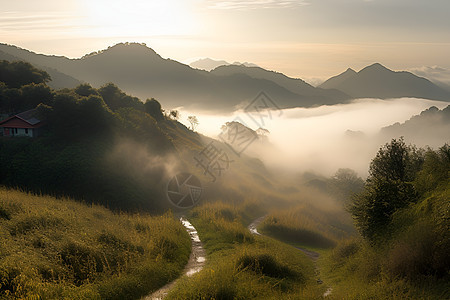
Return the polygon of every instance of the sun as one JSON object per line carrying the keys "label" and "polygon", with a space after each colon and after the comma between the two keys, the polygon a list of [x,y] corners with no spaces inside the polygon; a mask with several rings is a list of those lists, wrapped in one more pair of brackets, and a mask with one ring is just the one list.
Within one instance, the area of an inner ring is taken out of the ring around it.
{"label": "sun", "polygon": [[148,1],[142,0],[84,0],[83,10],[85,11],[87,25],[91,34],[95,36],[106,37],[118,36],[122,37],[131,36],[160,36],[187,35],[192,34],[195,28],[196,24],[191,8],[188,4],[189,1],[179,0],[161,0],[157,1],[153,0]]}

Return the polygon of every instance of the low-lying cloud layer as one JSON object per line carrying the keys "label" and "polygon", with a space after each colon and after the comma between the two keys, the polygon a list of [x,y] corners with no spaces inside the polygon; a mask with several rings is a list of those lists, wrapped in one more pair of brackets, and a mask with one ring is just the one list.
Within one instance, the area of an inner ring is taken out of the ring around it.
{"label": "low-lying cloud layer", "polygon": [[[280,169],[284,169],[296,172],[309,171],[326,175],[332,175],[338,168],[351,168],[355,170],[362,176],[367,175],[367,171],[370,161],[382,145],[389,141],[388,137],[382,137],[379,133],[380,129],[398,122],[402,123],[433,105],[443,110],[449,103],[444,102],[410,98],[388,100],[370,99],[356,100],[349,104],[329,106],[322,106],[314,108],[300,108],[288,109],[265,116],[265,128],[270,131],[269,140],[270,144],[263,148],[259,143],[258,147],[249,147],[245,154],[260,156],[269,167]],[[230,121],[236,120],[255,130],[259,128],[254,121],[241,111],[228,116],[218,116],[181,111],[181,122],[187,123],[186,119],[188,115],[196,115],[200,122],[197,132],[213,137],[217,137],[223,124]],[[406,142],[421,145],[419,141],[405,137]],[[442,137],[442,144],[446,143],[446,137]],[[429,145],[435,147],[440,145]]]}

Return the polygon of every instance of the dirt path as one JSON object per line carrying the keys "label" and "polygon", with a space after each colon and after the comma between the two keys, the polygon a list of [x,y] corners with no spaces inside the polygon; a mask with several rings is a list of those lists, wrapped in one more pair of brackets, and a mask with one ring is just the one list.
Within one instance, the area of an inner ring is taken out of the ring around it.
{"label": "dirt path", "polygon": [[[320,272],[317,266],[317,261],[320,256],[320,254],[316,252],[299,247],[294,247],[297,249],[303,252],[309,258],[313,261],[315,268],[315,274],[317,277],[317,283],[322,284],[323,284],[323,282],[320,278]],[[262,221],[268,216],[266,215],[265,215],[253,221],[248,227],[249,231],[253,234],[262,236],[262,234],[258,232],[257,228]],[[323,297],[325,297],[330,296],[332,292],[332,288],[328,287],[326,291],[323,295]]]}
{"label": "dirt path", "polygon": [[[206,259],[206,253],[203,247],[203,245],[194,226],[187,220],[182,217],[181,216],[180,220],[188,232],[191,238],[192,248],[191,254],[188,262],[184,269],[183,274],[187,276],[191,276],[196,273],[200,271],[203,267],[205,263]],[[157,300],[162,299],[166,296],[176,283],[179,279],[179,278],[167,284],[147,297],[142,298],[142,300]]]}

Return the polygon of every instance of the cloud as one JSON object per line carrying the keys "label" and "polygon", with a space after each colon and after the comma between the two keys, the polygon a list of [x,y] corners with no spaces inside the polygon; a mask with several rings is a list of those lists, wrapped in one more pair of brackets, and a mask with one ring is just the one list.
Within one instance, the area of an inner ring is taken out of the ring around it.
{"label": "cloud", "polygon": [[[340,168],[351,168],[355,170],[361,175],[366,176],[369,164],[379,147],[388,142],[391,138],[378,135],[380,129],[398,122],[402,123],[432,106],[442,109],[449,104],[445,102],[409,98],[387,100],[371,99],[359,99],[347,104],[331,105],[309,108],[301,108],[285,109],[281,115],[273,113],[271,117],[265,119],[267,129],[270,133],[268,137],[272,147],[256,145],[254,149],[250,147],[246,150],[246,154],[259,157],[269,167],[297,172],[304,171],[311,171],[329,176],[333,174]],[[245,113],[239,111],[230,116],[220,116],[193,112],[181,111],[182,116],[196,115],[200,122],[197,131],[211,137],[216,137],[221,132],[220,127],[227,121],[238,120],[255,130],[258,129]],[[413,136],[405,136],[407,143],[413,143],[420,147],[428,145],[433,147],[440,146],[445,142],[445,137],[437,135],[438,145],[422,143],[423,139]],[[186,123],[186,117],[179,120]]]}
{"label": "cloud", "polygon": [[73,23],[81,17],[75,15],[52,12],[41,12],[37,13],[27,12],[4,12],[2,17],[0,20],[0,30],[9,31],[38,31],[44,29],[69,29],[74,27]]}
{"label": "cloud", "polygon": [[258,9],[281,8],[290,8],[302,6],[310,4],[305,0],[287,0],[283,1],[271,0],[251,0],[247,1],[237,0],[230,0],[226,1],[216,0],[207,0],[205,1],[209,8],[214,9],[223,9],[225,10],[230,9],[239,10]]}
{"label": "cloud", "polygon": [[419,76],[424,77],[440,85],[445,84],[443,85],[447,85],[450,89],[450,69],[447,69],[443,67],[437,66],[424,66],[422,67],[409,69],[411,72]]}

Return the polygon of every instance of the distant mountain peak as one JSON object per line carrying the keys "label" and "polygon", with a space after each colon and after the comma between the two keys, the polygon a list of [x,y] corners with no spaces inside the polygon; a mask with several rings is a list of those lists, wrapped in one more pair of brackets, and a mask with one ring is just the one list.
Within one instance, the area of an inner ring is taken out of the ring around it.
{"label": "distant mountain peak", "polygon": [[241,63],[242,62],[237,62],[237,61],[232,64],[235,65],[236,65],[248,67],[258,67],[259,69],[259,66],[255,64],[247,62]]}
{"label": "distant mountain peak", "polygon": [[349,68],[343,73],[352,73],[356,74],[357,72],[351,68]]}
{"label": "distant mountain peak", "polygon": [[153,49],[149,47],[144,43],[128,42],[120,43],[110,46],[106,49],[90,53],[82,57],[83,59],[95,56],[102,54],[124,54],[131,55],[129,54],[138,55],[151,55],[161,57]]}
{"label": "distant mountain peak", "polygon": [[195,61],[189,64],[192,67],[198,69],[209,71],[211,71],[217,68],[224,66],[235,66],[256,67],[260,67],[257,65],[252,63],[246,62],[242,63],[240,62],[236,62],[230,63],[224,60],[217,60],[209,58],[203,58]]}
{"label": "distant mountain peak", "polygon": [[393,71],[387,68],[381,64],[379,63],[375,63],[373,64],[368,66],[359,71],[358,73],[369,71],[376,71],[374,72],[386,71],[393,72]]}
{"label": "distant mountain peak", "polygon": [[340,74],[329,79],[319,86],[320,88],[331,89],[337,89],[355,98],[379,98],[383,99],[409,97],[446,101],[450,101],[450,93],[437,86],[425,78],[419,77],[409,72],[404,71],[398,72],[389,69],[379,63],[375,63],[362,69],[357,73],[350,69]]}

